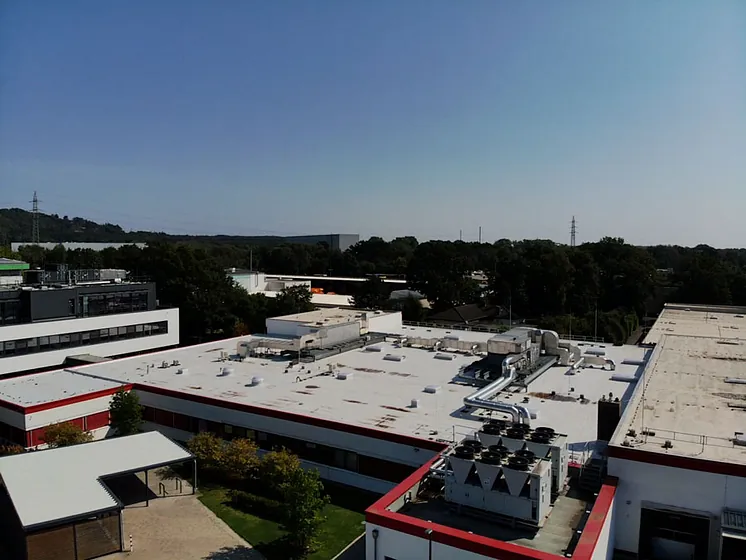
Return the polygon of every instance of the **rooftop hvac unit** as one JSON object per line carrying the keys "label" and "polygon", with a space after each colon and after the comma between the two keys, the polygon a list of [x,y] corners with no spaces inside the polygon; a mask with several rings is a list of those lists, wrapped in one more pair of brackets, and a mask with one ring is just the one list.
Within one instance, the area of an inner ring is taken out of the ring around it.
{"label": "rooftop hvac unit", "polygon": [[506,447],[501,445],[483,446],[478,440],[465,440],[447,456],[448,468],[445,479],[445,496],[447,501],[538,525],[542,524],[550,509],[551,497],[551,463],[525,448],[512,452]]}
{"label": "rooftop hvac unit", "polygon": [[338,372],[336,376],[337,379],[342,380],[347,380],[352,378],[354,373],[350,372]]}
{"label": "rooftop hvac unit", "polygon": [[240,341],[237,345],[237,354],[242,358],[246,358],[249,352],[249,343],[245,341]]}
{"label": "rooftop hvac unit", "polygon": [[538,427],[533,430],[526,424],[514,424],[500,420],[488,420],[476,435],[483,445],[501,445],[514,452],[523,449],[533,452],[538,458],[551,460],[552,494],[555,498],[564,486],[568,471],[567,437],[548,427]]}
{"label": "rooftop hvac unit", "polygon": [[386,354],[383,359],[389,361],[391,361],[400,362],[404,360],[404,356],[403,355],[391,354]]}

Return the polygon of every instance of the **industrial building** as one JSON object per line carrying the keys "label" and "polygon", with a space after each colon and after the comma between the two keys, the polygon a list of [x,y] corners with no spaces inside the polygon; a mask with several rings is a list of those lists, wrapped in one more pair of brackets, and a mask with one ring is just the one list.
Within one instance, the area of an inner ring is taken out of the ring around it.
{"label": "industrial building", "polygon": [[[0,376],[52,367],[58,367],[79,357],[84,360],[126,355],[174,346],[179,343],[178,309],[158,309],[154,283],[124,282],[116,273],[109,281],[100,278],[116,271],[100,271],[96,274],[81,275],[76,271],[67,271],[62,279],[49,283],[49,273],[45,271],[29,271],[37,274],[35,283],[0,288]],[[68,280],[77,277],[74,284]],[[88,280],[89,275],[97,280]]]}
{"label": "industrial building", "polygon": [[555,332],[523,327],[500,334],[404,326],[398,313],[329,309],[267,320],[267,335],[242,337],[82,366],[25,378],[0,380],[0,417],[6,433],[30,447],[43,441],[43,424],[75,418],[84,423],[106,412],[111,393],[119,388],[135,391],[145,407],[146,427],[183,442],[199,431],[210,431],[224,438],[249,437],[262,449],[287,447],[325,479],[378,492],[383,496],[366,511],[366,556],[369,560],[528,559],[694,558],[731,560],[745,558],[746,458],[741,417],[746,390],[746,372],[740,366],[746,359],[746,309],[667,305],[641,346],[617,346],[560,340]]}
{"label": "industrial building", "polygon": [[308,235],[284,237],[283,240],[289,243],[315,245],[321,243],[326,243],[330,249],[343,252],[360,241],[359,234],[333,234]]}
{"label": "industrial building", "polygon": [[233,279],[236,284],[252,294],[260,294],[274,299],[283,289],[295,286],[305,286],[311,293],[312,303],[317,307],[352,308],[351,296],[325,292],[314,289],[310,277],[298,278],[293,278],[274,275],[268,275],[262,272],[233,268],[226,270],[227,275]]}
{"label": "industrial building", "polygon": [[0,258],[0,289],[9,286],[15,286],[23,283],[23,273],[29,269],[28,263],[14,259]]}
{"label": "industrial building", "polygon": [[136,435],[0,458],[0,526],[6,555],[27,560],[86,560],[126,550],[126,538],[122,525],[123,502],[117,497],[116,482],[127,476],[156,469],[178,464],[195,463],[194,457],[187,451],[158,432],[149,432]]}

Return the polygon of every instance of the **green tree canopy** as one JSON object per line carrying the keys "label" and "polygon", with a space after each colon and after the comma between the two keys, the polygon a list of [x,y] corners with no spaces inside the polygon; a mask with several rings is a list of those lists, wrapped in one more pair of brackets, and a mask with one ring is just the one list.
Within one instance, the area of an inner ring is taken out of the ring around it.
{"label": "green tree canopy", "polygon": [[89,432],[85,431],[81,428],[70,422],[61,422],[63,423],[53,424],[46,427],[43,436],[43,442],[47,444],[50,448],[56,448],[69,446],[89,442],[93,440],[93,435]]}
{"label": "green tree canopy", "polygon": [[110,425],[118,436],[126,436],[136,434],[140,432],[143,421],[143,408],[140,404],[139,397],[132,391],[121,389],[112,398],[109,409],[110,415]]}

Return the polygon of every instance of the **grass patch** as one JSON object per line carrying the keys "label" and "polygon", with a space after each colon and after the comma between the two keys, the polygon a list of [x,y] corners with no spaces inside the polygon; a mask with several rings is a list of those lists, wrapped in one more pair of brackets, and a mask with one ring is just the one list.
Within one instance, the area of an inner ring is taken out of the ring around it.
{"label": "grass patch", "polygon": [[[332,501],[322,510],[325,519],[318,536],[318,548],[308,556],[308,560],[330,560],[363,532],[364,509],[375,501],[376,495],[350,488],[328,484],[324,486]],[[286,534],[275,520],[261,518],[261,509],[253,508],[251,513],[234,508],[231,503],[228,489],[220,486],[208,486],[202,488],[199,499],[235,532],[253,546],[269,560],[289,560],[288,549],[284,539]]]}

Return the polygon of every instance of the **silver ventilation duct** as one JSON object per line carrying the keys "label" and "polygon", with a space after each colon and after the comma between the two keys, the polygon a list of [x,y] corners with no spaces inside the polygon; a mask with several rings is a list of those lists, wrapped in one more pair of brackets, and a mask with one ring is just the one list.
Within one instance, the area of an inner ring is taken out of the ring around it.
{"label": "silver ventilation duct", "polygon": [[490,410],[511,415],[514,422],[521,423],[530,424],[530,413],[527,408],[519,405],[490,400],[498,393],[515,381],[516,377],[516,369],[510,364],[520,357],[515,355],[506,357],[503,361],[502,366],[502,377],[471,395],[464,398],[464,404],[474,408]]}

